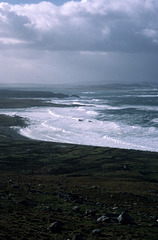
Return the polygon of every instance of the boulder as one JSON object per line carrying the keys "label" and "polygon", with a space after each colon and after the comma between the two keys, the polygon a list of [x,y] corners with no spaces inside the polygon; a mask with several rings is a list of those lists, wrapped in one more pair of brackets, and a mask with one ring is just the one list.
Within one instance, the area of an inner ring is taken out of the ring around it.
{"label": "boulder", "polygon": [[49,230],[54,233],[58,233],[61,232],[61,228],[62,230],[61,225],[59,222],[54,222],[46,229]]}
{"label": "boulder", "polygon": [[79,207],[77,206],[75,206],[72,208],[73,212],[79,212]]}
{"label": "boulder", "polygon": [[97,221],[98,223],[103,222],[110,222],[110,218],[106,216],[102,216],[98,218]]}
{"label": "boulder", "polygon": [[101,232],[101,230],[99,229],[95,229],[92,231],[92,235],[99,235]]}
{"label": "boulder", "polygon": [[132,220],[130,216],[127,212],[123,211],[118,217],[117,219],[119,223],[124,224],[131,224],[132,222]]}

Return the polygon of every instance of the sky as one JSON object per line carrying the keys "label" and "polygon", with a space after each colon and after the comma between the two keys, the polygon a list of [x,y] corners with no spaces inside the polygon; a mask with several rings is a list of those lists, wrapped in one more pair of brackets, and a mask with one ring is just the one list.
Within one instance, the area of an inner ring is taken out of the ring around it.
{"label": "sky", "polygon": [[0,83],[32,83],[53,84],[74,83],[93,84],[102,83],[139,83],[143,82],[150,83],[158,83],[158,0],[80,0],[76,1],[56,0],[47,1],[31,0],[5,0],[0,2]]}

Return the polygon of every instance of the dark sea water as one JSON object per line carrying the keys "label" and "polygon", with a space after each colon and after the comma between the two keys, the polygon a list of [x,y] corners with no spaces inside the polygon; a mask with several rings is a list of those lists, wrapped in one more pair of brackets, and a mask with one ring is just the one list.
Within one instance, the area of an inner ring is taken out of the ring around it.
{"label": "dark sea water", "polygon": [[38,107],[25,109],[7,110],[7,113],[12,115],[14,114],[28,118],[31,120],[31,124],[26,128],[20,130],[21,134],[29,137],[35,139],[60,142],[81,144],[99,146],[115,147],[129,149],[135,149],[153,151],[158,151],[158,88],[154,86],[116,86],[111,86],[75,87],[60,89],[60,92],[70,94],[76,94],[80,96],[80,98],[74,97],[63,99],[48,99],[53,103],[66,104],[68,107]]}

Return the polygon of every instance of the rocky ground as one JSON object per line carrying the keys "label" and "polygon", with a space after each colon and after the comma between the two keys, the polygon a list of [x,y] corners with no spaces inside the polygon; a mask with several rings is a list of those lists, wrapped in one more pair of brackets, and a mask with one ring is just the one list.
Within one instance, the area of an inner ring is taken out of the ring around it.
{"label": "rocky ground", "polygon": [[158,153],[95,147],[34,141],[24,138],[18,138],[17,132],[15,136],[8,126],[18,125],[25,126],[25,122],[21,119],[16,117],[12,118],[1,115],[0,120],[1,133],[0,138],[0,239],[5,240],[19,240],[34,239],[49,240],[91,240],[96,239],[101,240],[105,239],[112,240],[131,240],[135,239],[152,240],[156,240],[158,236]]}

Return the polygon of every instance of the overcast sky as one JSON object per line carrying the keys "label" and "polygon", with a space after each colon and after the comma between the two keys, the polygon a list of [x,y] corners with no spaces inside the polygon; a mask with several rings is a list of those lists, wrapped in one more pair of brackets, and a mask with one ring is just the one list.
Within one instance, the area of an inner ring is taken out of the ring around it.
{"label": "overcast sky", "polygon": [[144,82],[158,82],[158,0],[85,0],[79,1],[53,0],[49,1],[29,0],[25,0],[21,1],[17,0],[0,1],[0,83],[77,83],[82,82],[87,84],[92,83],[131,82],[135,83]]}

